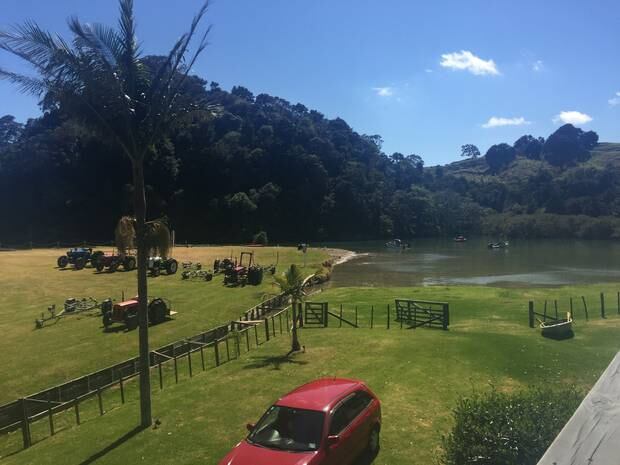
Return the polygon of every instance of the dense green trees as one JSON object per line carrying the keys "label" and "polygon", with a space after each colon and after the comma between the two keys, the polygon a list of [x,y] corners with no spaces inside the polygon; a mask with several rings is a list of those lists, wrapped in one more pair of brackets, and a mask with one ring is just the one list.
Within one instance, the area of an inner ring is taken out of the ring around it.
{"label": "dense green trees", "polygon": [[[596,219],[620,216],[620,166],[611,155],[586,162],[597,135],[571,127],[562,127],[546,141],[526,134],[511,146],[503,143],[490,149],[487,157],[471,158],[441,167],[426,168],[420,155],[381,152],[381,137],[356,134],[342,119],[329,120],[318,112],[267,94],[254,95],[247,89],[238,85],[229,92],[196,76],[188,76],[178,100],[191,111],[176,118],[170,132],[153,147],[145,165],[148,218],[166,216],[181,240],[208,242],[251,242],[259,231],[264,231],[271,242],[363,239],[483,233],[496,234],[503,228],[511,235],[545,235],[554,229],[549,219],[572,217],[581,222],[566,230],[564,221],[558,220],[557,234],[596,238],[611,230]],[[110,238],[118,216],[133,212],[131,166],[119,150],[69,116],[63,105],[47,106],[45,115],[22,126],[9,117],[0,119],[0,216],[13,219],[0,227],[0,242],[103,240]],[[560,150],[558,159],[572,159],[571,163],[552,164],[554,150]],[[216,105],[221,109],[219,118],[210,118],[209,106]],[[143,62],[154,68],[162,58],[145,57]],[[614,226],[609,236],[620,235]],[[586,150],[588,157],[574,156]]]}

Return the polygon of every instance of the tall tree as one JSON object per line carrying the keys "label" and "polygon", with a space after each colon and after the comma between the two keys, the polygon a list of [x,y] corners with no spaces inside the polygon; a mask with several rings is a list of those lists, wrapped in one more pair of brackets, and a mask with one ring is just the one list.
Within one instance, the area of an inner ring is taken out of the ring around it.
{"label": "tall tree", "polygon": [[491,146],[485,155],[486,160],[492,172],[498,172],[502,168],[511,163],[516,157],[516,152],[514,148],[508,144],[502,143]]}
{"label": "tall tree", "polygon": [[470,144],[466,144],[461,146],[461,156],[463,157],[475,159],[479,157],[481,155],[479,150],[476,145]]}
{"label": "tall tree", "polygon": [[0,77],[18,86],[21,90],[41,97],[48,108],[61,108],[112,142],[131,162],[133,178],[133,195],[138,263],[139,328],[141,424],[146,427],[152,423],[150,388],[147,301],[147,251],[144,244],[146,207],[144,172],[145,157],[154,151],[157,143],[164,138],[172,123],[187,108],[179,108],[178,97],[192,67],[206,46],[206,39],[209,29],[199,35],[196,48],[190,53],[190,45],[199,33],[199,26],[209,3],[205,2],[194,18],[188,31],[179,38],[163,62],[154,71],[144,64],[137,40],[133,0],[119,0],[120,14],[117,28],[96,24],[81,23],[75,16],[68,20],[68,26],[73,36],[71,42],[44,30],[31,20],[6,31],[0,31],[0,48],[24,60],[33,67],[35,75],[31,76],[0,69]]}

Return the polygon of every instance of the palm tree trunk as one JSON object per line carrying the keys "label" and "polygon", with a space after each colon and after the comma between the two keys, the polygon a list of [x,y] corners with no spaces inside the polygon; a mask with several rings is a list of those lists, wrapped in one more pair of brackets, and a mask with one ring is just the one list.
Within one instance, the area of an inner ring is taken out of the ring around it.
{"label": "palm tree trunk", "polygon": [[148,327],[147,300],[148,296],[147,287],[147,251],[145,245],[145,228],[146,206],[145,194],[143,160],[132,160],[134,187],[134,210],[136,221],[137,262],[138,292],[139,343],[140,389],[140,402],[141,424],[144,428],[152,425],[151,399],[150,372],[150,356],[148,338]]}
{"label": "palm tree trunk", "polygon": [[301,348],[297,333],[298,305],[297,301],[294,298],[292,303],[293,315],[292,339],[292,346],[291,351],[294,352],[299,351]]}

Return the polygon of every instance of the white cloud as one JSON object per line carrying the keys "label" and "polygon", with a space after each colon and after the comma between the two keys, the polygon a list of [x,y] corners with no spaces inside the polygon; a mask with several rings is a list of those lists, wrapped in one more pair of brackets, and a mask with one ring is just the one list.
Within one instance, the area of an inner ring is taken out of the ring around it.
{"label": "white cloud", "polygon": [[388,97],[393,96],[394,92],[392,87],[374,87],[373,89],[376,93],[376,95],[383,97]]}
{"label": "white cloud", "polygon": [[537,72],[542,71],[544,68],[544,64],[542,60],[536,60],[532,65],[532,69]]}
{"label": "white cloud", "polygon": [[613,106],[618,105],[620,105],[620,92],[616,92],[615,96],[612,98],[608,100],[608,103]]}
{"label": "white cloud", "polygon": [[458,70],[466,70],[475,75],[498,75],[500,74],[493,60],[484,60],[474,55],[471,51],[464,51],[445,54],[442,54],[440,65],[443,67]]}
{"label": "white cloud", "polygon": [[426,73],[432,73],[433,71],[432,69],[428,68],[424,70]]}
{"label": "white cloud", "polygon": [[505,126],[518,126],[531,124],[531,122],[524,119],[524,117],[517,117],[511,118],[497,117],[493,116],[488,120],[489,121],[481,126],[484,128],[491,128]]}
{"label": "white cloud", "polygon": [[587,114],[576,111],[563,111],[554,117],[553,122],[560,123],[579,125],[589,123],[593,118]]}

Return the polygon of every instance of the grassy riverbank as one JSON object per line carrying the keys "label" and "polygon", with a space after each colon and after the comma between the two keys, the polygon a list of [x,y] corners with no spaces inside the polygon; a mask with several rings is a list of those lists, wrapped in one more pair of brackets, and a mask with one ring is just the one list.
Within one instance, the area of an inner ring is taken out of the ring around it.
{"label": "grassy riverbank", "polygon": [[[138,463],[167,464],[214,463],[245,434],[244,423],[255,420],[281,394],[298,385],[320,376],[345,376],[365,379],[382,399],[384,418],[382,434],[383,448],[374,465],[402,465],[414,463],[432,463],[440,452],[441,438],[451,427],[451,410],[459,396],[493,387],[505,392],[537,384],[550,390],[567,384],[585,392],[596,380],[619,348],[620,320],[611,297],[616,295],[614,285],[599,285],[568,288],[538,289],[502,289],[482,287],[378,288],[336,288],[311,297],[312,301],[327,301],[334,310],[343,302],[345,315],[354,316],[354,305],[358,305],[358,319],[361,326],[369,324],[369,307],[375,305],[375,328],[339,328],[330,320],[330,329],[303,329],[300,337],[307,351],[287,360],[288,341],[286,337],[278,337],[234,361],[219,368],[187,378],[185,367],[180,368],[184,379],[176,386],[170,380],[163,391],[154,390],[155,417],[161,420],[159,428],[127,435],[137,423],[136,385],[128,387],[129,404],[112,410],[102,417],[98,416],[96,402],[84,413],[86,420],[80,427],[73,427],[70,418],[64,431],[6,459],[8,464],[29,463]],[[585,322],[578,311],[574,339],[562,341],[544,340],[538,331],[527,327],[527,300],[560,299],[561,309],[565,308],[568,295],[585,296],[590,306],[590,321]],[[451,308],[450,331],[424,329],[406,330],[392,324],[390,331],[381,326],[382,311],[396,297],[449,301]],[[598,314],[598,295],[602,290],[609,296],[608,319],[602,320]],[[21,437],[17,431],[12,439],[17,445]]]}

